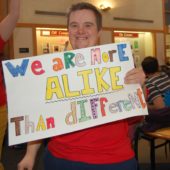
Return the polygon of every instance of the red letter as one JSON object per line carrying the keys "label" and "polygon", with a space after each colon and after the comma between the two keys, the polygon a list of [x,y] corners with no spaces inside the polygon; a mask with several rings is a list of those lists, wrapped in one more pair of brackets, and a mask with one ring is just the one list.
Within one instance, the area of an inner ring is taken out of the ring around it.
{"label": "red letter", "polygon": [[41,62],[37,60],[38,61],[34,61],[31,66],[32,72],[36,75],[40,75],[44,73],[45,72],[42,68],[42,66]]}
{"label": "red letter", "polygon": [[139,98],[140,102],[142,106],[142,108],[145,108],[146,107],[146,103],[143,101],[142,97],[142,93],[141,89],[137,89],[137,94]]}
{"label": "red letter", "polygon": [[104,101],[105,103],[108,102],[107,98],[102,98],[104,97],[100,98],[100,103],[102,116],[106,116],[106,113],[104,107],[105,109],[105,106]]}
{"label": "red letter", "polygon": [[47,125],[47,129],[54,128],[55,128],[54,118],[52,117],[50,117],[46,119]]}

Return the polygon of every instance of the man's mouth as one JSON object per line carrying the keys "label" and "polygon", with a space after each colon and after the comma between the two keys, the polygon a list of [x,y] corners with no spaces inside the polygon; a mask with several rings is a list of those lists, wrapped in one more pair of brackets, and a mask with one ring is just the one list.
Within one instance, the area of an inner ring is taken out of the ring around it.
{"label": "man's mouth", "polygon": [[77,40],[87,40],[89,38],[85,37],[76,37]]}

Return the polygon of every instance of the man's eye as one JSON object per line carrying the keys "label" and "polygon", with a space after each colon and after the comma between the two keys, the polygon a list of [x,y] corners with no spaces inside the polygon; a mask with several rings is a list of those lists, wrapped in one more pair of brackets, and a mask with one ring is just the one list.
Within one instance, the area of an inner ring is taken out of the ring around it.
{"label": "man's eye", "polygon": [[92,24],[86,24],[85,26],[89,28],[90,26],[91,28]]}
{"label": "man's eye", "polygon": [[75,28],[78,26],[75,24],[71,24],[70,27]]}

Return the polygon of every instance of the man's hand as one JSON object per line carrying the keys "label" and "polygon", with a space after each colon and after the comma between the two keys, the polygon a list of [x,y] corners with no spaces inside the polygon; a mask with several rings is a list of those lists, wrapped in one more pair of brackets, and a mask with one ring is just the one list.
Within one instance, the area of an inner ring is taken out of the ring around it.
{"label": "man's hand", "polygon": [[137,84],[138,83],[142,85],[145,81],[145,75],[143,70],[141,69],[143,68],[135,68],[127,72],[124,80],[126,84]]}

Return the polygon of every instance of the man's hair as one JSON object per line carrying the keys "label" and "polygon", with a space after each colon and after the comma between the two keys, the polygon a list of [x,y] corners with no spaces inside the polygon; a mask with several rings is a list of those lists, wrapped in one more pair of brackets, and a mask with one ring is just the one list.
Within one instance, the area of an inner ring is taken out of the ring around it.
{"label": "man's hair", "polygon": [[155,57],[149,56],[145,58],[144,59],[142,62],[142,67],[144,71],[146,74],[150,74],[155,73],[159,71],[159,66],[158,61]]}
{"label": "man's hair", "polygon": [[91,10],[93,12],[96,18],[97,27],[98,31],[101,30],[102,26],[102,16],[101,14],[95,6],[89,3],[84,2],[80,2],[80,3],[73,4],[69,9],[68,13],[67,14],[67,27],[69,26],[69,22],[70,16],[71,13],[76,11],[79,10],[84,10],[82,9]]}

